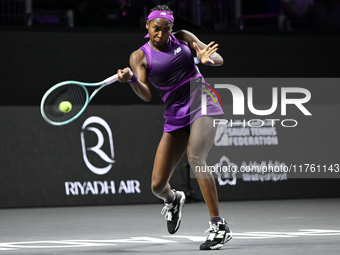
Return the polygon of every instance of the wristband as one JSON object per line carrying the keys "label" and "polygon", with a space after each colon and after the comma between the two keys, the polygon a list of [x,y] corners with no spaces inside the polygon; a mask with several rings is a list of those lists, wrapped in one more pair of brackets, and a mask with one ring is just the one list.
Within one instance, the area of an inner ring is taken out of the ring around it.
{"label": "wristband", "polygon": [[131,78],[126,82],[129,83],[135,83],[138,79],[134,72],[132,72],[133,74],[132,78]]}

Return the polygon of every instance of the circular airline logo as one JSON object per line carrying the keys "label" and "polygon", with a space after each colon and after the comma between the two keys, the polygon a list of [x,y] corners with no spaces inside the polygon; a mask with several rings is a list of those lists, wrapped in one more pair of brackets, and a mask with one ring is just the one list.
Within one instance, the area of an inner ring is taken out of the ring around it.
{"label": "circular airline logo", "polygon": [[[113,163],[115,163],[114,156],[114,150],[113,137],[111,129],[107,122],[103,119],[96,116],[92,116],[85,120],[82,126],[81,136],[82,152],[84,161],[89,170],[98,175],[103,175],[107,173],[111,170]],[[104,162],[105,166],[101,167],[95,166],[91,161],[88,156],[89,152],[94,153]],[[90,133],[94,134],[95,140],[95,146],[88,146],[87,143],[86,133]],[[103,147],[104,143],[109,145],[104,151]]]}

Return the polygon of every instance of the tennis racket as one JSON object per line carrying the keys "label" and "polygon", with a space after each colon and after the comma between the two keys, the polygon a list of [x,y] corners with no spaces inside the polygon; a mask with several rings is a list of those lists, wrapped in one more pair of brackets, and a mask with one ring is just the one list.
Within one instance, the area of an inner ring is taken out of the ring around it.
{"label": "tennis racket", "polygon": [[[55,85],[48,90],[44,95],[41,102],[40,108],[42,116],[47,123],[58,126],[67,124],[71,122],[77,118],[83,113],[87,106],[95,95],[104,87],[113,83],[117,81],[117,74],[116,74],[100,82],[94,83],[89,83],[74,81],[67,81],[61,82]],[[61,111],[59,107],[60,103],[66,101],[72,103],[72,107],[69,112],[65,112]],[[87,90],[86,86],[91,87],[97,87],[89,97],[89,91]]]}

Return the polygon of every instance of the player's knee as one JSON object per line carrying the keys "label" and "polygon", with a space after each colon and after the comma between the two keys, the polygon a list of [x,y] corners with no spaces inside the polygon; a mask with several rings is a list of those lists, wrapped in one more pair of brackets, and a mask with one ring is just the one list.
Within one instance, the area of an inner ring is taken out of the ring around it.
{"label": "player's knee", "polygon": [[163,182],[155,180],[152,180],[151,187],[152,192],[155,194],[159,194],[163,192],[166,187],[166,183],[164,184]]}
{"label": "player's knee", "polygon": [[200,156],[194,154],[193,156],[192,154],[188,156],[188,161],[192,169],[193,169],[197,166],[204,166],[206,164],[205,159],[204,159]]}

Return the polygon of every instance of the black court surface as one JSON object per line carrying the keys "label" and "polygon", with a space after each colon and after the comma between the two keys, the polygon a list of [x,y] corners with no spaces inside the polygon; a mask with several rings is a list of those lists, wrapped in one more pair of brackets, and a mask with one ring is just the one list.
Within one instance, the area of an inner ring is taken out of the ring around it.
{"label": "black court surface", "polygon": [[111,254],[174,254],[178,255],[197,254],[235,254],[239,255],[260,254],[304,254],[308,255],[335,254],[340,254],[340,199],[309,199],[225,202],[220,203],[221,215],[225,217],[235,237],[221,249],[214,251],[200,251],[199,246],[208,235],[204,231],[209,227],[208,222],[209,218],[207,209],[204,203],[191,203],[184,206],[182,225],[174,236],[167,233],[165,220],[161,214],[162,204],[117,206],[69,207],[21,209],[0,209],[0,254],[6,255],[27,254],[94,254],[98,255]]}

